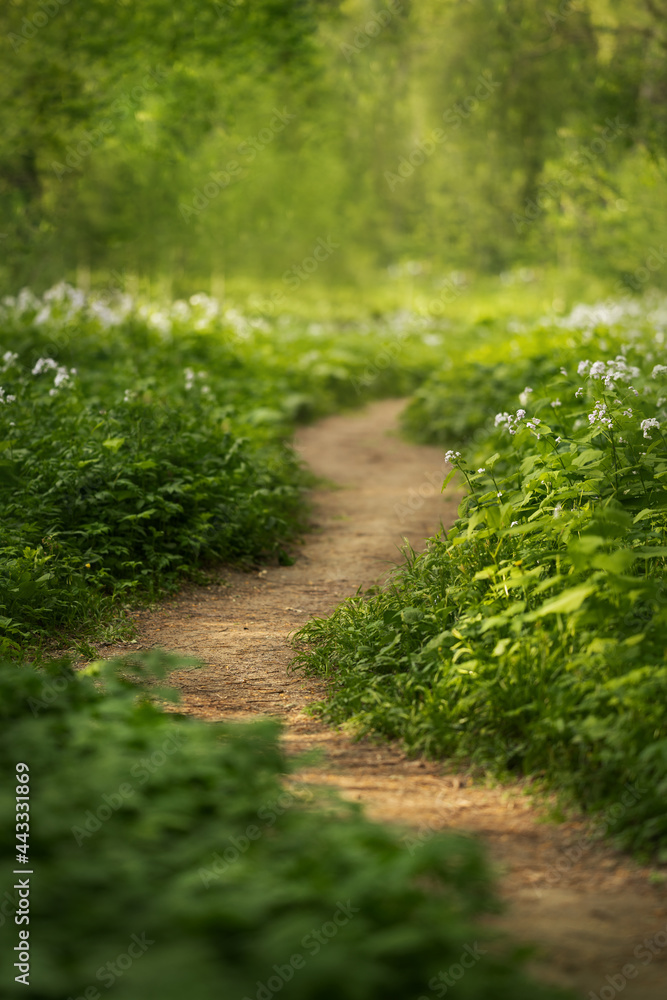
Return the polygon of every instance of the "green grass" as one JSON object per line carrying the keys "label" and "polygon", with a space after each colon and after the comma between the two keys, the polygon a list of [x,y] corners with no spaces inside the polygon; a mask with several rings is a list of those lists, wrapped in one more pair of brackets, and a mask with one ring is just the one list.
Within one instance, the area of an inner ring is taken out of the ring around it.
{"label": "green grass", "polygon": [[405,421],[429,440],[471,443],[448,455],[467,491],[454,528],[432,540],[424,555],[409,555],[389,588],[370,597],[348,599],[329,619],[312,621],[300,631],[300,665],[329,679],[330,695],[322,710],[331,721],[354,720],[357,727],[403,740],[412,751],[471,761],[492,772],[538,775],[592,811],[604,812],[607,827],[628,847],[667,860],[667,698],[667,593],[665,586],[667,487],[667,372],[664,345],[664,306],[642,311],[632,306],[578,311],[564,323],[513,331],[498,362],[499,339],[453,357],[420,389]]}

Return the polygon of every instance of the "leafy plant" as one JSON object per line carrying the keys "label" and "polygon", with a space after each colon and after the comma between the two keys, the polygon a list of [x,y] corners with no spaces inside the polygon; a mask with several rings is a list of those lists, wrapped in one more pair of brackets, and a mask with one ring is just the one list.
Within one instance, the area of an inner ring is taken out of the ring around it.
{"label": "leafy plant", "polygon": [[[112,985],[117,996],[132,1000],[152,996],[209,1000],[220,996],[262,998],[276,993],[299,1000],[315,997],[400,998],[431,992],[428,983],[466,955],[465,990],[468,998],[554,999],[563,993],[530,982],[519,972],[523,959],[480,928],[478,916],[497,906],[484,860],[476,843],[456,835],[438,835],[410,853],[392,832],[365,819],[358,808],[286,779],[292,769],[279,746],[279,726],[272,721],[243,726],[212,725],[160,711],[150,699],[165,692],[154,684],[184,661],[157,654],[94,665],[78,674],[63,660],[40,668],[3,663],[0,669],[0,759],[5,775],[15,774],[30,802],[28,835],[13,858],[15,782],[4,781],[0,795],[0,840],[3,845],[2,923],[17,900],[15,868],[25,868],[30,886],[29,924],[3,936],[4,967],[12,968],[19,929],[29,930],[31,992],[42,1000],[74,996],[100,997]],[[7,977],[5,996],[21,996],[26,986]]]}
{"label": "leafy plant", "polygon": [[[374,596],[347,600],[330,619],[309,622],[298,634],[305,647],[296,662],[329,678],[331,696],[322,709],[331,720],[354,719],[359,727],[402,739],[411,750],[471,760],[496,772],[536,773],[574,796],[589,810],[611,810],[610,828],[630,847],[667,856],[667,826],[663,801],[667,790],[667,687],[666,495],[667,459],[662,428],[667,424],[666,366],[660,362],[664,337],[653,313],[641,324],[638,317],[612,313],[613,327],[599,322],[608,312],[576,317],[587,354],[568,344],[569,332],[550,331],[560,348],[549,372],[540,356],[543,381],[524,388],[518,407],[510,402],[517,383],[511,380],[502,411],[478,427],[470,459],[453,450],[447,456],[468,487],[457,522],[448,532],[435,537],[423,555],[409,554],[390,587]],[[486,393],[498,403],[500,384],[492,382]],[[447,379],[454,379],[457,364],[451,359]]]}

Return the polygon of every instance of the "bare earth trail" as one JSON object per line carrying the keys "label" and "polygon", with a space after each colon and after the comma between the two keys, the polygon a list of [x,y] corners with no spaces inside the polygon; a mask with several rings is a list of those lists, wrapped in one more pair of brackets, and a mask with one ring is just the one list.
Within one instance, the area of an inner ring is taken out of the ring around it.
{"label": "bare earth trail", "polygon": [[[139,648],[157,646],[199,657],[207,666],[173,673],[172,680],[182,691],[184,710],[206,720],[236,720],[271,714],[285,720],[288,753],[321,746],[326,754],[324,766],[299,772],[299,780],[335,787],[346,798],[362,801],[371,817],[403,827],[406,837],[428,837],[432,830],[449,828],[473,833],[483,839],[500,873],[507,912],[492,921],[516,939],[538,943],[540,951],[532,969],[543,978],[576,988],[583,996],[610,997],[620,990],[623,966],[634,965],[638,972],[622,988],[624,1000],[664,1000],[667,996],[667,947],[634,953],[645,939],[667,940],[667,894],[648,882],[648,872],[589,836],[584,823],[547,824],[518,785],[490,788],[476,786],[437,763],[408,760],[397,746],[355,741],[305,714],[304,707],[323,696],[321,684],[286,671],[292,655],[288,637],[310,617],[327,615],[343,598],[385,577],[398,560],[404,535],[416,548],[443,523],[454,520],[458,497],[439,495],[445,460],[440,449],[407,444],[396,436],[397,419],[404,401],[384,401],[353,415],[331,417],[298,433],[295,446],[315,473],[340,486],[314,492],[315,525],[292,566],[269,568],[257,574],[227,573],[228,587],[190,588],[163,608],[139,616]],[[411,498],[415,509],[403,523],[395,507],[406,507]]]}

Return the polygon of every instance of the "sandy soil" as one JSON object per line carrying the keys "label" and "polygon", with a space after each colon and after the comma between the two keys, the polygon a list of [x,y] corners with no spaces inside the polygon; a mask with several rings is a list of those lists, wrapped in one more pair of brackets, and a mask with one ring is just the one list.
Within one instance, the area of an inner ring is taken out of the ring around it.
{"label": "sandy soil", "polygon": [[[320,746],[325,754],[323,766],[300,770],[298,780],[333,786],[345,797],[363,802],[372,817],[401,827],[407,849],[418,850],[419,839],[446,828],[474,833],[484,841],[498,869],[507,911],[491,921],[520,941],[537,943],[539,950],[532,969],[543,978],[607,999],[622,991],[624,1000],[664,1000],[667,996],[667,892],[649,882],[649,872],[593,838],[583,820],[556,825],[545,822],[545,809],[526,795],[526,786],[481,787],[442,764],[407,759],[398,746],[353,740],[304,713],[305,705],[322,697],[321,684],[287,671],[292,654],[288,638],[308,617],[327,615],[344,597],[385,578],[399,557],[403,537],[419,549],[426,537],[455,517],[458,497],[439,493],[445,463],[442,450],[405,443],[395,433],[402,401],[384,401],[353,415],[335,416],[299,432],[295,445],[315,473],[335,485],[314,491],[314,528],[298,551],[295,564],[250,574],[225,573],[226,586],[190,588],[163,608],[140,615],[138,648],[161,647],[201,658],[206,666],[171,675],[184,696],[182,709],[207,720],[245,719],[268,714],[284,719],[289,754]],[[652,951],[642,945],[650,938]]]}

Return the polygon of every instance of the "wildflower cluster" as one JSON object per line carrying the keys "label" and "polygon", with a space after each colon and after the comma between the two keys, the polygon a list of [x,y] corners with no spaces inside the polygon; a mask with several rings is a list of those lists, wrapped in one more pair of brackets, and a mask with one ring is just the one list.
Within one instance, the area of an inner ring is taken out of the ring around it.
{"label": "wildflower cluster", "polygon": [[[300,660],[310,671],[326,673],[334,692],[324,711],[335,723],[352,718],[359,727],[403,739],[411,750],[475,760],[485,769],[542,775],[591,810],[608,808],[625,782],[642,782],[642,800],[614,823],[627,845],[646,851],[667,850],[665,813],[667,721],[665,649],[667,642],[667,514],[664,501],[667,449],[661,430],[667,420],[667,397],[659,394],[667,366],[664,356],[667,309],[607,305],[577,309],[565,323],[541,324],[508,345],[488,342],[452,359],[423,386],[408,413],[407,426],[427,428],[421,439],[446,441],[470,439],[449,479],[462,472],[467,493],[459,508],[460,518],[449,532],[433,538],[425,554],[407,560],[387,590],[347,604],[330,619],[305,626],[299,637],[311,644]],[[519,395],[523,409],[514,411],[507,405]],[[513,356],[513,364],[498,364],[498,354]],[[578,357],[580,343],[587,343],[588,360]]]}
{"label": "wildflower cluster", "polygon": [[287,547],[301,526],[303,472],[285,441],[293,424],[359,402],[359,384],[368,397],[407,395],[437,355],[437,345],[426,345],[424,319],[405,313],[345,334],[336,326],[245,313],[204,294],[164,304],[136,300],[117,288],[89,294],[62,283],[38,297],[27,289],[0,302],[0,421],[3,474],[0,479],[0,649],[35,643],[71,626],[101,629],[133,593],[152,594],[211,563],[290,559]]}

